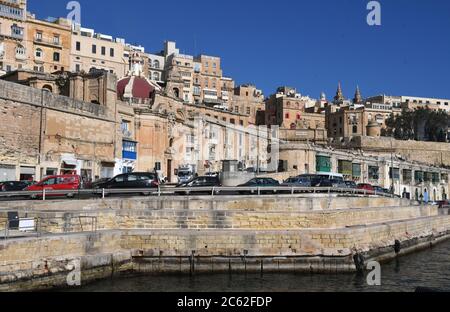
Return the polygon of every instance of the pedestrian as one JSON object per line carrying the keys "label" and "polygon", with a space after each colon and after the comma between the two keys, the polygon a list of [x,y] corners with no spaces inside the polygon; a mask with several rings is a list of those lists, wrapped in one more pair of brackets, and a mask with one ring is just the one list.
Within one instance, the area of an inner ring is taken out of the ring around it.
{"label": "pedestrian", "polygon": [[427,190],[425,188],[424,197],[424,203],[427,204],[429,203],[429,195]]}

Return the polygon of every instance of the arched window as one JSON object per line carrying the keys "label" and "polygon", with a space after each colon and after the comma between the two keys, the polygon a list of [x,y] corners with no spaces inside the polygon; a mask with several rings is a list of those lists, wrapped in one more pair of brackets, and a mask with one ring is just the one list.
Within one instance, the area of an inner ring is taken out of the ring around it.
{"label": "arched window", "polygon": [[43,50],[39,48],[37,48],[35,52],[35,57],[38,58],[43,58]]}
{"label": "arched window", "polygon": [[21,56],[25,56],[26,52],[26,50],[22,45],[18,45],[20,46],[17,46],[16,51],[16,55]]}
{"label": "arched window", "polygon": [[178,88],[174,88],[173,91],[175,97],[178,98],[179,98],[180,94],[180,92]]}
{"label": "arched window", "polygon": [[47,90],[50,92],[52,92],[52,88],[53,89],[51,85],[44,85],[42,88],[42,89]]}
{"label": "arched window", "polygon": [[154,68],[159,69],[160,67],[160,62],[158,60],[154,60],[153,64]]}
{"label": "arched window", "polygon": [[160,76],[158,72],[154,72],[153,75],[153,80],[158,81],[160,80]]}

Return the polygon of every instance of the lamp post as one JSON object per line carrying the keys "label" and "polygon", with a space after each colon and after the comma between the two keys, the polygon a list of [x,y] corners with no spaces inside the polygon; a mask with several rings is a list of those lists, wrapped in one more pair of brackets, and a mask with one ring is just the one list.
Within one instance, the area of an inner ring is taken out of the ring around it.
{"label": "lamp post", "polygon": [[394,173],[394,167],[393,150],[393,139],[392,136],[390,141],[391,143],[391,191],[392,195],[395,195],[395,190]]}

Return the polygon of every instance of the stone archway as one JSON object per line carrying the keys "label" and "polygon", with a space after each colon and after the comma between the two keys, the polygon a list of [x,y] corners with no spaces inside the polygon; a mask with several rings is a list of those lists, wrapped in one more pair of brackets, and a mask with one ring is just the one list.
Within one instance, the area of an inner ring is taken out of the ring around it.
{"label": "stone archway", "polygon": [[53,87],[51,85],[47,84],[43,86],[42,89],[47,90],[50,92],[53,92]]}

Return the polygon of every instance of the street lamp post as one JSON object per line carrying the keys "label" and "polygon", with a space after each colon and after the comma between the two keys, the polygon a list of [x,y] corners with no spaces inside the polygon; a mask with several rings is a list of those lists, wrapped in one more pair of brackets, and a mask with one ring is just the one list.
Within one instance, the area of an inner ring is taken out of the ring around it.
{"label": "street lamp post", "polygon": [[395,190],[394,173],[394,168],[393,151],[393,139],[391,136],[391,191],[392,195],[395,195]]}

